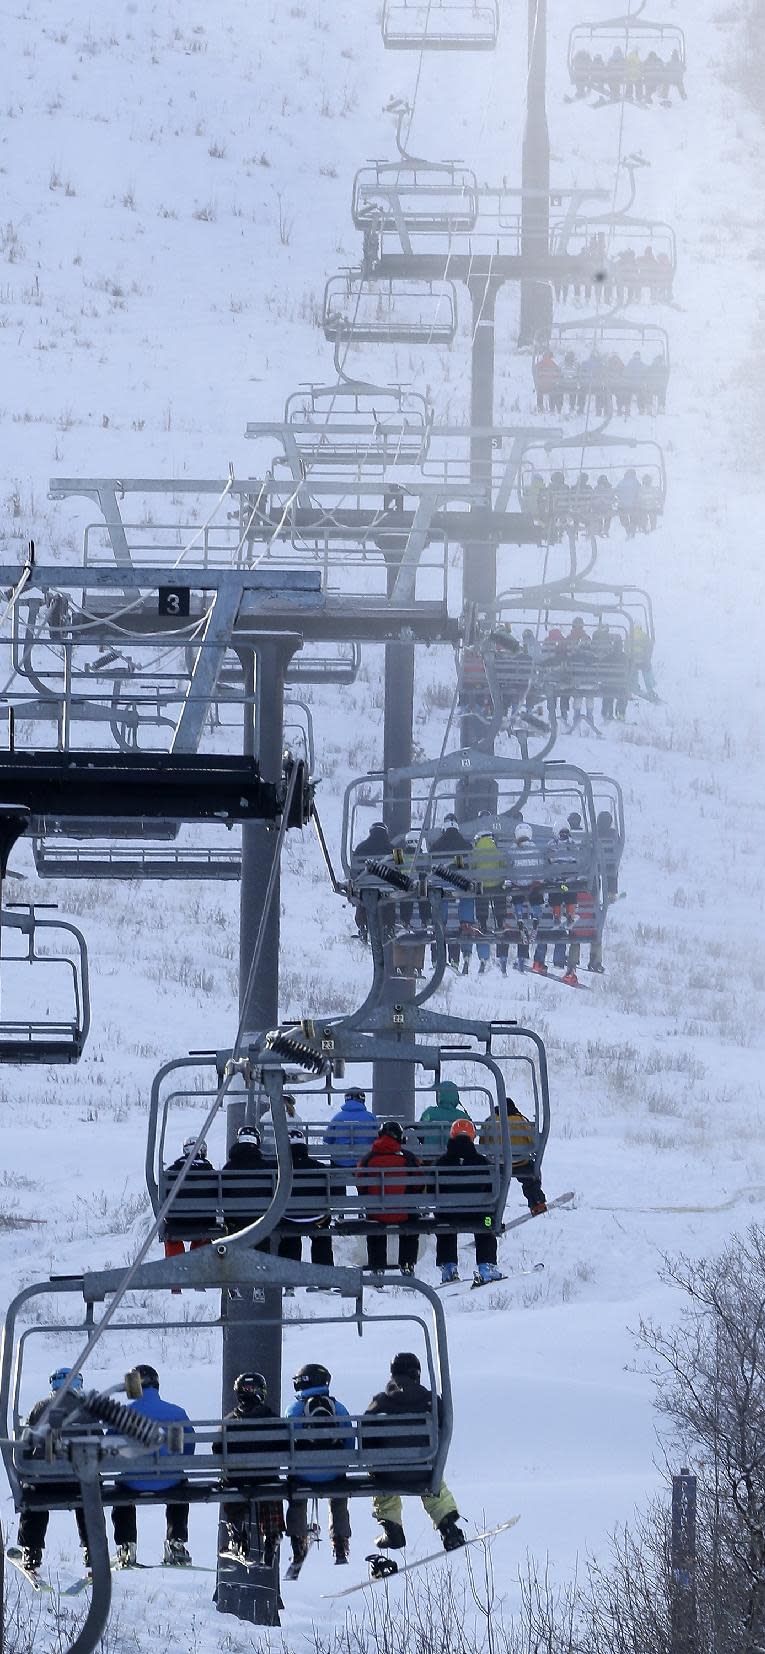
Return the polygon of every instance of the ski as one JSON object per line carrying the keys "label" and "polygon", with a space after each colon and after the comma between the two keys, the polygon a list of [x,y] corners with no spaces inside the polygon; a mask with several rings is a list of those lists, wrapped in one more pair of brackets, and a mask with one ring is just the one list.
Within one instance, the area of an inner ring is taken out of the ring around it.
{"label": "ski", "polygon": [[312,1545],[318,1545],[321,1536],[321,1532],[318,1522],[309,1523],[307,1538],[307,1548],[305,1554],[301,1560],[294,1559],[285,1571],[285,1579],[291,1581],[297,1580],[308,1557]]}
{"label": "ski", "polygon": [[25,1567],[21,1559],[22,1555],[21,1550],[17,1547],[12,1547],[5,1550],[5,1557],[27,1581],[36,1592],[53,1592],[53,1587],[41,1578],[36,1570]]}
{"label": "ski", "polygon": [[[505,1233],[537,1217],[547,1215],[544,1213],[532,1214],[530,1210],[503,1226]],[[571,1202],[575,1197],[575,1191],[570,1191],[545,1203],[548,1212]]]}
{"label": "ski", "polygon": [[[448,1281],[437,1284],[435,1290],[444,1292],[447,1296],[456,1295],[463,1289],[472,1289],[478,1286],[487,1286],[499,1284],[500,1281],[505,1281],[532,1275],[543,1271],[545,1267],[544,1263],[540,1262],[528,1268],[509,1271],[503,1274],[493,1281],[477,1282],[474,1277],[470,1280],[464,1279]],[[450,1288],[455,1290],[450,1294]]]}
{"label": "ski", "polygon": [[[322,1594],[325,1599],[337,1600],[364,1589],[370,1588],[438,1560],[442,1560],[446,1557],[459,1555],[463,1550],[483,1541],[489,1541],[499,1534],[512,1528],[520,1521],[520,1515],[515,1515],[506,1521],[467,1539],[464,1546],[460,1546],[449,1552],[443,1549],[406,1563],[394,1564],[379,1577],[366,1580],[336,1592]],[[374,1553],[367,1561],[376,1563],[380,1561],[379,1553]]]}

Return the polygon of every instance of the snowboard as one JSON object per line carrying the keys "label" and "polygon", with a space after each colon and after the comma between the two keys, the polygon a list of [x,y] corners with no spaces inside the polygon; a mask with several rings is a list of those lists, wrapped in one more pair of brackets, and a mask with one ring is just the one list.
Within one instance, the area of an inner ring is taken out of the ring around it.
{"label": "snowboard", "polygon": [[[503,1227],[505,1233],[537,1217],[545,1216],[545,1213],[533,1214],[529,1211],[512,1220]],[[548,1212],[571,1202],[575,1197],[575,1191],[570,1191],[546,1203]]]}
{"label": "snowboard", "polygon": [[[464,1550],[483,1541],[489,1541],[502,1532],[512,1528],[520,1521],[520,1515],[515,1515],[506,1521],[467,1539],[465,1545],[448,1552],[443,1549],[406,1563],[397,1564],[390,1558],[385,1559],[393,1565],[381,1575],[345,1588],[341,1591],[322,1594],[324,1599],[336,1600],[357,1592],[380,1584],[446,1557],[459,1555]],[[378,1563],[382,1560],[380,1552],[376,1552],[364,1559],[370,1563]]]}

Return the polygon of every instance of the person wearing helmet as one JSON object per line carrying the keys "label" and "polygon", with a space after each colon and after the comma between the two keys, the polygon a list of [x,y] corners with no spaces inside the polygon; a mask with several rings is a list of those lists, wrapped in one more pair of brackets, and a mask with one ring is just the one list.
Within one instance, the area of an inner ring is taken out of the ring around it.
{"label": "person wearing helmet", "polygon": [[[471,846],[469,841],[459,829],[457,817],[453,812],[445,815],[443,828],[429,844],[430,855],[441,865],[452,867],[464,872]],[[463,974],[469,974],[470,946],[461,947],[459,940],[447,936],[447,962],[454,971],[459,971],[461,952],[464,960]],[[456,905],[456,915],[461,935],[466,933],[462,926],[473,927],[475,919],[475,907],[473,896],[463,896],[458,898]],[[445,896],[440,913],[445,925],[449,924],[450,914],[454,914],[454,905]],[[433,947],[431,953],[435,964],[436,951]]]}
{"label": "person wearing helmet", "polygon": [[[522,1192],[532,1215],[539,1215],[547,1210],[546,1200],[536,1165],[536,1136],[534,1123],[521,1113],[512,1099],[507,1097],[507,1112],[511,1150],[511,1175],[520,1183]],[[482,1125],[479,1136],[480,1148],[488,1152],[491,1159],[502,1159],[502,1134],[498,1105]]]}
{"label": "person wearing helmet", "polygon": [[[223,1168],[222,1182],[224,1210],[229,1228],[234,1231],[260,1217],[272,1198],[276,1180],[276,1162],[263,1153],[260,1129],[246,1123],[238,1131]],[[261,1249],[269,1251],[269,1241],[260,1243]]]}
{"label": "person wearing helmet", "polygon": [[[491,831],[485,830],[477,833],[474,839],[471,866],[480,891],[475,900],[476,921],[481,932],[488,933],[491,918],[495,935],[501,935],[507,915],[507,900],[505,894],[505,857]],[[484,974],[487,968],[490,956],[490,946],[488,941],[479,941],[476,948],[479,959],[479,975]],[[506,975],[509,946],[506,941],[496,941],[496,956],[501,973]]]}
{"label": "person wearing helmet", "polygon": [[387,1237],[384,1226],[388,1224],[399,1226],[399,1244],[398,1265],[401,1275],[414,1275],[419,1249],[418,1233],[407,1233],[405,1227],[411,1220],[411,1209],[401,1209],[401,1197],[414,1197],[422,1192],[424,1179],[415,1172],[422,1162],[404,1146],[404,1130],[397,1120],[384,1121],[368,1154],[359,1159],[356,1178],[359,1193],[365,1198],[367,1219],[380,1226],[380,1231],[367,1236],[368,1267],[376,1278],[382,1276],[387,1268]]}
{"label": "person wearing helmet", "polygon": [[[351,851],[351,868],[356,873],[362,870],[366,862],[371,859],[380,859],[387,860],[392,857],[393,847],[388,829],[383,821],[372,822],[369,832]],[[365,942],[369,939],[366,912],[362,903],[357,903],[354,916],[359,939]]]}
{"label": "person wearing helmet", "polygon": [[[62,1397],[50,1422],[58,1428],[65,1423],[75,1424],[80,1408],[79,1398],[83,1391],[82,1374],[62,1365],[50,1373],[50,1393],[34,1404],[23,1424],[24,1433],[22,1451],[22,1459],[39,1459],[45,1456],[45,1440],[28,1434],[39,1422],[67,1380],[71,1378],[68,1390]],[[50,1516],[50,1508],[30,1507],[25,1503],[25,1485],[23,1481],[23,1464],[19,1464],[22,1486],[17,1543],[20,1554],[19,1563],[29,1573],[36,1574],[42,1563],[45,1542]],[[51,1498],[66,1497],[79,1491],[79,1483],[62,1478],[60,1482],[45,1484]],[[81,1506],[73,1505],[85,1568],[90,1568],[85,1522]],[[95,1434],[98,1428],[90,1419],[84,1426],[89,1434]]]}
{"label": "person wearing helmet", "polygon": [[331,1175],[327,1167],[310,1155],[302,1126],[291,1126],[289,1133],[290,1149],[293,1171],[292,1187],[289,1204],[279,1226],[278,1256],[300,1262],[302,1257],[302,1233],[305,1228],[310,1229],[311,1261],[314,1264],[332,1267],[334,1263],[332,1236],[329,1231],[330,1213],[328,1209]]}
{"label": "person wearing helmet", "polygon": [[[186,1239],[192,1251],[208,1245],[215,1225],[215,1209],[218,1192],[218,1177],[208,1158],[206,1142],[200,1142],[184,1178],[183,1195],[193,1195],[200,1209],[198,1213],[175,1221],[171,1212],[168,1225],[176,1223],[182,1228],[184,1238],[164,1238],[164,1252],[166,1257],[173,1257],[184,1253]],[[166,1168],[165,1176],[168,1187],[173,1184],[184,1167],[196,1141],[196,1136],[184,1140],[181,1155]],[[176,1287],[172,1291],[179,1296],[182,1288]]]}
{"label": "person wearing helmet", "polygon": [[[186,1487],[185,1480],[176,1475],[166,1478],[119,1476],[118,1487],[136,1493],[174,1492],[176,1497],[166,1503],[166,1533],[163,1562],[167,1566],[188,1566],[192,1560],[187,1548],[189,1504],[182,1497]],[[192,1456],[195,1450],[195,1434],[187,1413],[183,1408],[164,1399],[159,1392],[159,1375],[151,1364],[141,1363],[135,1369],[143,1388],[140,1397],[126,1404],[131,1410],[162,1423],[183,1422],[183,1456]],[[137,1538],[136,1505],[131,1503],[113,1505],[112,1518],[117,1555],[117,1566],[122,1569],[136,1566]],[[157,1452],[160,1459],[169,1453],[168,1446],[161,1446]]]}
{"label": "person wearing helmet", "polygon": [[[259,1479],[256,1469],[237,1470],[236,1456],[281,1453],[286,1445],[285,1434],[255,1427],[255,1421],[274,1421],[278,1416],[268,1404],[266,1379],[260,1372],[246,1372],[238,1375],[234,1383],[235,1406],[224,1418],[225,1432],[212,1442],[212,1453],[222,1455],[224,1438],[227,1460],[221,1479],[248,1496],[241,1499],[225,1501],[222,1505],[222,1517],[227,1526],[228,1555],[239,1561],[260,1561],[263,1566],[270,1566],[274,1560],[280,1539],[285,1531],[282,1501],[256,1500],[255,1491]],[[254,1515],[259,1546],[253,1556],[251,1515]]]}
{"label": "person wearing helmet", "polygon": [[346,1169],[355,1168],[361,1155],[369,1150],[379,1132],[379,1123],[373,1112],[367,1107],[366,1094],[359,1086],[352,1086],[346,1090],[343,1103],[330,1121],[323,1140],[333,1166]]}
{"label": "person wearing helmet", "polygon": [[[312,1448],[316,1451],[346,1453],[355,1447],[354,1432],[336,1425],[334,1430],[329,1422],[350,1419],[350,1414],[344,1404],[331,1394],[331,1372],[321,1363],[310,1362],[303,1365],[294,1376],[295,1399],[286,1410],[285,1418],[304,1421],[306,1427],[315,1427],[316,1434],[307,1440],[300,1440],[300,1424],[295,1427],[295,1448],[301,1459],[299,1474],[300,1481],[317,1487],[336,1480],[346,1467],[341,1461],[337,1468],[304,1469]],[[297,1573],[305,1558],[308,1548],[307,1499],[290,1497],[287,1510],[286,1529],[291,1541],[293,1556],[293,1567]],[[335,1564],[347,1564],[351,1530],[347,1497],[330,1496],[330,1534]]]}
{"label": "person wearing helmet", "polygon": [[[430,1426],[435,1405],[439,1426],[442,1421],[442,1401],[421,1384],[421,1364],[413,1352],[399,1352],[391,1361],[390,1378],[384,1389],[375,1395],[366,1410],[366,1416],[377,1417],[418,1416]],[[383,1531],[376,1542],[379,1549],[402,1549],[406,1543],[402,1522],[401,1490],[407,1489],[407,1475],[399,1471],[388,1476],[381,1471],[375,1478],[380,1485],[395,1483],[396,1492],[377,1494],[373,1500],[373,1512]],[[443,1481],[437,1493],[420,1495],[424,1507],[440,1534],[446,1551],[464,1546],[466,1537],[458,1525],[459,1514],[455,1498]],[[427,1448],[431,1445],[430,1433],[406,1439],[408,1449]],[[401,1438],[391,1437],[387,1443],[382,1435],[375,1437],[375,1445],[402,1449]]]}
{"label": "person wearing helmet", "polygon": [[[502,1278],[497,1265],[497,1241],[491,1209],[492,1175],[490,1161],[476,1147],[476,1128],[469,1119],[456,1119],[452,1125],[444,1153],[436,1161],[435,1213],[439,1222],[451,1222],[455,1226],[447,1233],[438,1233],[436,1243],[436,1264],[441,1270],[442,1284],[458,1280],[458,1233],[474,1232],[476,1268],[474,1282],[477,1287]],[[449,1205],[456,1197],[461,1203],[457,1209]],[[464,1209],[468,1198],[476,1204]]]}
{"label": "person wearing helmet", "polygon": [[460,1093],[456,1084],[450,1080],[441,1080],[438,1085],[436,1102],[428,1106],[423,1112],[419,1120],[417,1135],[427,1157],[431,1158],[443,1151],[453,1124],[460,1120],[470,1123],[470,1116],[461,1103]]}
{"label": "person wearing helmet", "polygon": [[522,821],[515,828],[514,841],[510,862],[510,896],[518,932],[517,950],[513,968],[524,972],[529,961],[531,941],[536,938],[539,919],[539,911],[543,898],[543,859],[534,839],[532,830],[528,824]]}

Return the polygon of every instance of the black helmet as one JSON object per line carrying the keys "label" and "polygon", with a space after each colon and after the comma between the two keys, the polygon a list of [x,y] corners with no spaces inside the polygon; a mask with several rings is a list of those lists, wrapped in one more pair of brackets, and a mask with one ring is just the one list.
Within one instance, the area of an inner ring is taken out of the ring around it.
{"label": "black helmet", "polygon": [[380,1135],[386,1135],[392,1137],[398,1142],[403,1143],[404,1139],[404,1132],[401,1123],[396,1120],[386,1120],[381,1126],[380,1131]]}
{"label": "black helmet", "polygon": [[263,1374],[259,1372],[245,1372],[238,1375],[234,1383],[234,1394],[238,1401],[245,1402],[257,1400],[265,1401],[267,1396],[267,1387],[266,1380]]}
{"label": "black helmet", "polygon": [[294,1389],[299,1393],[305,1390],[317,1388],[329,1388],[331,1381],[331,1374],[326,1367],[318,1363],[307,1363],[298,1370],[293,1379]]}
{"label": "black helmet", "polygon": [[242,1141],[251,1142],[260,1147],[261,1139],[261,1134],[257,1127],[249,1125],[244,1125],[237,1131],[237,1140]]}
{"label": "black helmet", "polygon": [[421,1365],[417,1356],[412,1352],[400,1352],[392,1359],[390,1369],[393,1378],[410,1377],[419,1382],[421,1371]]}
{"label": "black helmet", "polygon": [[140,1380],[143,1391],[152,1388],[159,1390],[160,1381],[159,1376],[155,1368],[149,1364],[141,1363],[134,1369]]}
{"label": "black helmet", "polygon": [[344,1092],[345,1100],[358,1100],[366,1104],[366,1092],[358,1085],[353,1085]]}

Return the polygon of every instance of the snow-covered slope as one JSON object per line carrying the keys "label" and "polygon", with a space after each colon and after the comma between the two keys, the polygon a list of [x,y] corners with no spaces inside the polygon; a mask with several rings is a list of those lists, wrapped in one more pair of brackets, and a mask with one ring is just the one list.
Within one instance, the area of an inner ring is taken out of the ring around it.
{"label": "snow-covered slope", "polygon": [[[660,316],[671,333],[673,372],[667,418],[643,429],[665,443],[671,488],[664,526],[653,539],[627,543],[617,533],[598,572],[645,586],[654,596],[661,708],[641,709],[605,742],[566,738],[557,753],[612,772],[625,786],[629,834],[622,879],[628,895],[609,921],[605,977],[588,996],[496,976],[447,986],[451,1007],[524,1017],[545,1035],[551,1064],[553,1127],[544,1170],[548,1193],[577,1189],[576,1207],[520,1231],[500,1248],[507,1268],[543,1260],[545,1272],[450,1306],[458,1425],[448,1474],[466,1518],[482,1525],[520,1510],[523,1524],[501,1543],[503,1589],[524,1546],[549,1554],[563,1575],[654,1483],[650,1382],[629,1369],[639,1315],[676,1309],[657,1277],[665,1250],[711,1251],[765,1201],[763,1086],[761,615],[761,268],[765,250],[754,192],[765,154],[764,132],[736,84],[745,8],[719,16],[714,0],[668,6],[689,36],[689,102],[646,112],[597,110],[565,102],[568,7],[550,0],[550,118],[556,182],[612,186],[617,154],[643,153],[638,210],[670,219],[679,234],[676,304]],[[388,96],[413,95],[417,58],[382,51],[375,5],[222,1],[213,15],[177,4],[103,3],[93,15],[41,1],[4,8],[6,91],[0,123],[0,367],[5,561],[33,534],[46,557],[72,552],[75,513],[45,500],[50,475],[223,475],[228,461],[247,474],[246,419],[272,417],[301,379],[331,377],[330,353],[315,323],[325,277],[359,254],[349,212],[352,173],[368,156],[393,153]],[[227,887],[163,891],[60,885],[56,898],[86,928],[94,966],[94,1028],[83,1063],[65,1074],[6,1072],[0,1090],[6,1208],[44,1220],[35,1233],[2,1236],[3,1291],[41,1275],[127,1259],[139,1234],[146,1102],[152,1072],[169,1057],[231,1036],[236,1004],[236,894]],[[425,60],[410,143],[414,153],[460,155],[486,180],[518,179],[525,65],[524,6],[509,0],[497,56]],[[289,841],[284,889],[284,1014],[354,1002],[365,965],[307,839]],[[371,650],[354,688],[313,694],[325,820],[336,838],[343,785],[382,755],[377,659]],[[115,1594],[145,1648],[252,1647],[251,1634],[215,1616],[204,1576],[118,1580]],[[354,369],[428,384],[440,411],[465,416],[469,363],[464,335],[453,350],[354,352]],[[515,299],[501,307],[498,417],[531,415],[529,358],[514,354]],[[342,1398],[361,1407],[383,1376],[375,1346],[338,1343],[329,1353]],[[216,1378],[203,1344],[195,1370],[170,1337],[161,1355],[166,1391],[201,1412]],[[451,677],[451,653],[434,650],[418,663],[420,748],[437,753],[446,713],[425,710],[424,690]],[[333,1572],[321,1552],[288,1597],[287,1633],[304,1631]],[[215,1550],[212,1515],[192,1513],[192,1546],[200,1560]],[[370,1511],[353,1510],[356,1567],[373,1537]],[[430,1549],[428,1521],[416,1505],[407,1517],[411,1545]],[[51,1554],[74,1555],[74,1524],[54,1521]],[[142,1550],[159,1549],[159,1512],[143,1517]],[[52,1339],[40,1350],[38,1379],[60,1358]],[[607,17],[613,0],[598,0],[586,10]]]}

